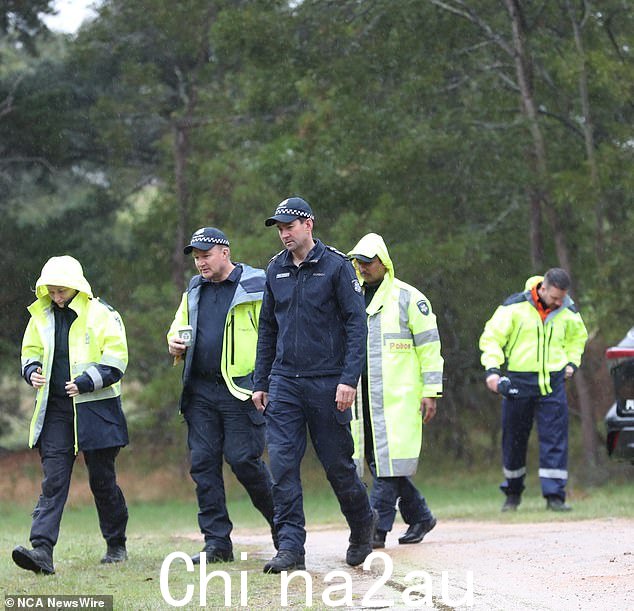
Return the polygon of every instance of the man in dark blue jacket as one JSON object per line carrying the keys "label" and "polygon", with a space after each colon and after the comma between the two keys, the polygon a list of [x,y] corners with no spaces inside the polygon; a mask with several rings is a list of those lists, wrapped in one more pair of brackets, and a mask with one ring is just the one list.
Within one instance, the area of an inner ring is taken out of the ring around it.
{"label": "man in dark blue jacket", "polygon": [[354,270],[346,256],[312,237],[314,215],[308,203],[298,196],[280,202],[273,216],[266,220],[266,226],[276,225],[285,249],[273,258],[268,266],[262,308],[260,316],[253,400],[258,409],[265,412],[275,508],[275,524],[279,538],[279,553],[264,566],[264,573],[278,573],[285,570],[304,569],[305,519],[303,511],[300,466],[306,447],[306,425],[309,430],[314,447],[351,530],[346,560],[352,567],[361,564],[372,550],[371,543],[375,522],[365,487],[357,475],[352,457],[353,442],[350,430],[351,409],[366,353],[366,317],[361,289]]}

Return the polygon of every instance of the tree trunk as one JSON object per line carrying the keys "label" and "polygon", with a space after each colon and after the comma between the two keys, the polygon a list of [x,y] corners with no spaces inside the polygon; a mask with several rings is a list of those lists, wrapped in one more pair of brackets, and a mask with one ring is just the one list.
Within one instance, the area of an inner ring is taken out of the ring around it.
{"label": "tree trunk", "polygon": [[541,201],[538,193],[536,193],[530,188],[528,192],[528,197],[530,201],[530,240],[531,266],[533,274],[541,273],[544,267],[542,227],[542,222]]}
{"label": "tree trunk", "polygon": [[[565,4],[572,26],[578,60],[578,86],[581,105],[584,120],[582,126],[587,160],[589,168],[592,193],[595,200],[595,256],[599,265],[603,262],[605,253],[604,234],[604,218],[605,204],[600,183],[598,165],[595,153],[594,127],[590,107],[590,101],[588,87],[588,75],[585,51],[581,34],[582,22],[578,21],[570,0],[566,0]],[[584,8],[587,14],[588,6],[584,1]]]}
{"label": "tree trunk", "polygon": [[[566,242],[564,229],[550,196],[545,143],[538,119],[537,106],[534,98],[530,55],[527,48],[524,27],[518,0],[504,0],[511,21],[516,72],[521,94],[521,105],[522,111],[527,120],[533,143],[533,159],[537,183],[534,187],[534,193],[539,195],[538,199],[543,208],[552,233],[559,265],[569,272],[573,281],[572,292],[575,292],[574,274]],[[596,463],[597,448],[596,443],[596,429],[588,386],[584,373],[581,369],[574,378],[578,393],[584,444],[584,457],[587,467],[593,467]],[[538,205],[534,201],[533,206]]]}

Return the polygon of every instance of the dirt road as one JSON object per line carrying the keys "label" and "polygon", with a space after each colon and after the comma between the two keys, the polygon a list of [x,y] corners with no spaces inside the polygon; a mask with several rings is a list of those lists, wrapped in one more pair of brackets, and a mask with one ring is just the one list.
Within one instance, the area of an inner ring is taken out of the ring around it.
{"label": "dirt road", "polygon": [[[391,574],[380,556],[374,560],[370,570],[350,569],[342,560],[345,551],[347,532],[314,528],[308,535],[306,565],[313,578],[315,605],[322,604],[321,591],[338,581],[325,582],[324,578],[331,570],[344,571],[352,577],[353,604],[344,608],[370,608],[383,599],[382,608],[407,609],[404,592],[415,583],[424,584],[419,590],[419,601],[411,604],[419,608],[494,610],[581,610],[620,611],[634,610],[634,519],[606,519],[520,524],[504,524],[489,522],[441,521],[420,545],[398,546],[398,533],[389,534],[385,551],[394,564]],[[270,557],[270,538],[264,535],[250,536],[236,533],[235,544],[263,545],[262,558]],[[424,571],[415,582],[405,579],[413,571]],[[332,592],[330,601],[343,599],[342,590]],[[442,594],[442,573],[446,574],[447,590]],[[473,580],[469,585],[469,571]],[[425,607],[425,599],[432,607]]]}

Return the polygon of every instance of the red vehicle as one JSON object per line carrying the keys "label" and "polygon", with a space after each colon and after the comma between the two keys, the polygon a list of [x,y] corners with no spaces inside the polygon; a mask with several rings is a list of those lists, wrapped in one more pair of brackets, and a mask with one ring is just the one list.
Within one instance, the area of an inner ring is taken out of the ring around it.
{"label": "red vehicle", "polygon": [[628,460],[634,464],[634,326],[618,345],[607,349],[606,353],[612,378],[614,383],[615,401],[605,416],[605,421],[607,429],[607,449],[609,456],[621,460]]}

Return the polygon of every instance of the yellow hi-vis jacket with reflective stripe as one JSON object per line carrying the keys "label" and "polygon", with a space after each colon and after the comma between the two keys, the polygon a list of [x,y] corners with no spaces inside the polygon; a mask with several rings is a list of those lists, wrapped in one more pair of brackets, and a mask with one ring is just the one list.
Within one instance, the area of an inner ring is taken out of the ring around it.
{"label": "yellow hi-vis jacket with reflective stripe", "polygon": [[[253,386],[253,374],[255,362],[259,314],[261,309],[265,278],[265,271],[239,263],[243,269],[242,274],[231,303],[226,317],[221,360],[221,372],[228,389],[232,395],[243,401],[251,398]],[[181,302],[167,335],[167,340],[176,335],[179,327],[191,325],[193,329],[193,345],[186,351],[183,375],[183,387],[186,387],[191,374],[192,364],[199,311],[198,307],[202,278],[198,275],[193,277],[187,291],[183,294]],[[181,411],[185,407],[181,402]]]}
{"label": "yellow hi-vis jacket with reflective stripe", "polygon": [[544,279],[540,275],[528,280],[525,292],[513,295],[497,308],[492,317],[486,324],[479,343],[482,353],[481,362],[485,369],[498,371],[505,363],[511,383],[527,388],[534,387],[540,395],[552,394],[551,373],[561,372],[568,364],[579,367],[588,333],[582,319],[572,299],[567,296],[561,307],[549,313],[543,322],[531,296],[531,288]]}
{"label": "yellow hi-vis jacket with reflective stripe", "polygon": [[[410,476],[416,472],[421,448],[423,427],[420,406],[422,397],[440,397],[442,393],[443,360],[435,315],[427,298],[415,288],[395,278],[393,265],[383,239],[378,234],[367,234],[349,254],[358,254],[370,257],[378,255],[388,271],[366,310],[368,329],[367,349],[368,403],[372,426],[376,470],[379,477]],[[358,468],[362,471],[364,448],[362,398],[358,392],[355,408],[355,419],[351,424],[355,441],[355,458]]]}
{"label": "yellow hi-vis jacket with reflective stripe", "polygon": [[[36,284],[37,300],[27,308],[31,315],[23,338],[21,358],[23,372],[29,364],[37,362],[42,363],[42,374],[49,380],[55,348],[55,323],[51,299],[48,295],[47,285],[65,286],[79,291],[68,307],[74,310],[77,316],[70,327],[68,341],[70,370],[68,379],[73,380],[83,373],[91,374],[99,364],[117,368],[124,374],[127,367],[128,355],[125,329],[118,313],[93,296],[89,284],[84,278],[79,263],[70,256],[52,257],[42,271],[42,275]],[[78,420],[90,420],[95,422],[79,428],[89,432],[91,436],[88,449],[119,446],[127,444],[127,432],[120,406],[121,382],[100,389],[96,383],[94,391],[76,396],[73,400],[74,407],[75,453],[82,449],[82,439],[78,439]],[[35,406],[30,426],[29,446],[34,447],[41,433],[47,408],[49,388],[48,383],[37,390]],[[102,440],[97,438],[95,431],[104,417],[102,432],[106,431]]]}

